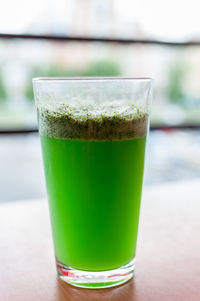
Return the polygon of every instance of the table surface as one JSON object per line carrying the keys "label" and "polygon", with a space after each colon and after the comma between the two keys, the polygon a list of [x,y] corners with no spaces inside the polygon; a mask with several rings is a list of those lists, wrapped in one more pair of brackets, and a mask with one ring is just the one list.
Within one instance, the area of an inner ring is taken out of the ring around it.
{"label": "table surface", "polygon": [[119,287],[101,290],[90,290],[75,288],[57,279],[55,266],[48,211],[48,205],[46,200],[23,201],[1,204],[0,209],[0,300],[5,301],[65,301],[87,301],[106,300],[115,301],[147,301],[200,301],[200,181],[176,183],[159,186],[145,187],[142,205],[137,253],[136,272],[134,279]]}

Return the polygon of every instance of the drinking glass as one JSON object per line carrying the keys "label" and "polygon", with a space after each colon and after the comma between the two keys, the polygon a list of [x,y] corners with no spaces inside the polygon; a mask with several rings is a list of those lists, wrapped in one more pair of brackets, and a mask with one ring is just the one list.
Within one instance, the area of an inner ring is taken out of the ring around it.
{"label": "drinking glass", "polygon": [[92,78],[33,78],[34,93],[37,110],[39,131],[42,149],[45,174],[57,268],[58,275],[65,281],[73,285],[86,288],[104,288],[118,285],[127,281],[134,275],[136,246],[143,178],[146,139],[149,121],[149,110],[152,92],[152,78],[130,78],[104,77]]}

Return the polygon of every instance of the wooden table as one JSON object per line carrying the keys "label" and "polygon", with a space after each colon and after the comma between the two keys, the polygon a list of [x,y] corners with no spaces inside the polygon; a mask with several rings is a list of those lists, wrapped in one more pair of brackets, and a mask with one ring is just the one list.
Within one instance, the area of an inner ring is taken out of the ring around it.
{"label": "wooden table", "polygon": [[99,291],[74,288],[57,279],[56,274],[51,236],[49,223],[48,206],[46,200],[23,201],[0,205],[0,301],[7,301],[79,301],[94,301],[98,300],[125,301],[200,301],[200,180],[186,183],[170,184],[145,188],[141,212],[141,218],[137,254],[136,277],[123,286]]}

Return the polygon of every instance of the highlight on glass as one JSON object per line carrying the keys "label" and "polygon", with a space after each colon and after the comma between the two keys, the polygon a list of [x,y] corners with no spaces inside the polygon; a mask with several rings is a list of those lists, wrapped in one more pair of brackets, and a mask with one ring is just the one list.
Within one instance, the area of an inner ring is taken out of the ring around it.
{"label": "highlight on glass", "polygon": [[42,149],[45,174],[58,276],[65,281],[76,286],[88,288],[102,288],[120,285],[134,276],[137,237],[143,178],[146,138],[149,124],[149,113],[152,91],[152,78],[103,78],[33,78],[33,85],[38,117],[38,123]]}

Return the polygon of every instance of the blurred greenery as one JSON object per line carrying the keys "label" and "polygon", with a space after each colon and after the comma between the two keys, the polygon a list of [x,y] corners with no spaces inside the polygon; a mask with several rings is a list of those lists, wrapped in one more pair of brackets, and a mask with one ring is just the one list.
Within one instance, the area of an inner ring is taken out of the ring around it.
{"label": "blurred greenery", "polygon": [[88,67],[84,70],[83,71],[83,76],[120,76],[121,73],[120,70],[118,63],[110,60],[103,60],[99,61],[95,61],[88,65]]}
{"label": "blurred greenery", "polygon": [[83,68],[65,68],[58,65],[53,64],[51,65],[47,68],[43,68],[39,67],[35,68],[30,72],[29,76],[25,90],[25,97],[30,100],[33,100],[33,94],[32,83],[31,79],[34,77],[49,77],[53,76],[54,77],[58,76],[59,77],[92,76],[120,76],[121,72],[119,66],[117,62],[110,60],[101,60],[97,61],[94,61],[90,63],[87,67]]}
{"label": "blurred greenery", "polygon": [[183,62],[177,61],[178,62],[173,62],[169,67],[167,76],[168,80],[166,94],[168,98],[172,103],[176,103],[179,104],[183,103],[184,98],[183,83],[184,77],[187,71],[187,67],[186,66]]}
{"label": "blurred greenery", "polygon": [[7,97],[7,94],[5,86],[2,80],[2,78],[0,75],[0,102],[2,102],[6,101]]}

